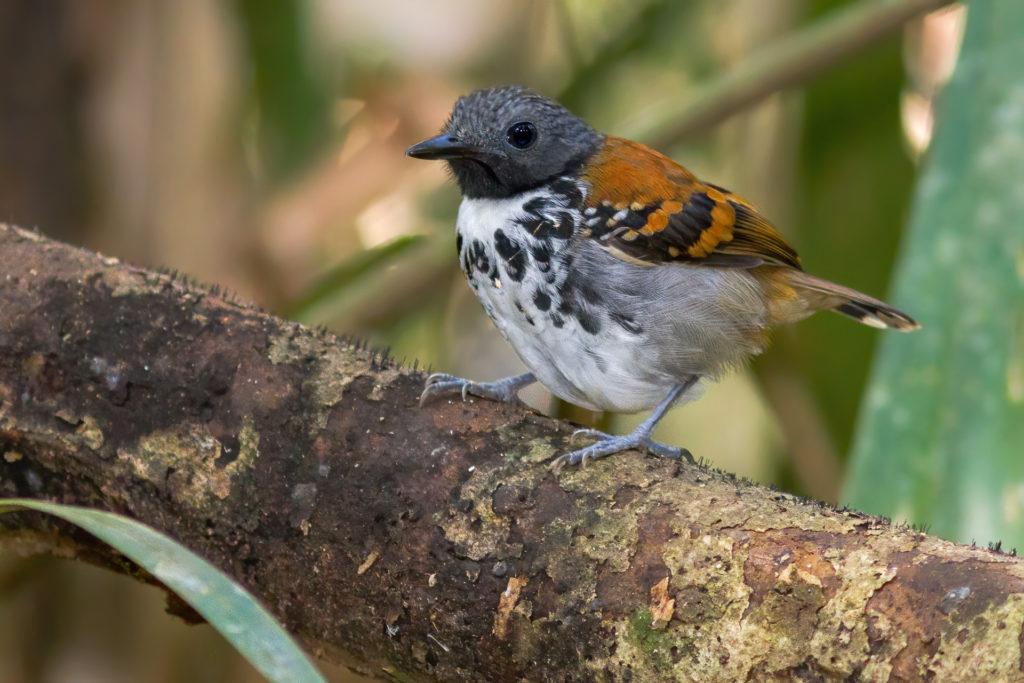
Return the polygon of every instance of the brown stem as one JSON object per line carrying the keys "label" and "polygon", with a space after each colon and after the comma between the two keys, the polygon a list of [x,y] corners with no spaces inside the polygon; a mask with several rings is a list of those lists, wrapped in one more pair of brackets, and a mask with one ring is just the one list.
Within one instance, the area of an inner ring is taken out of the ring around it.
{"label": "brown stem", "polygon": [[752,55],[740,66],[703,86],[681,96],[660,101],[646,108],[637,116],[623,124],[622,135],[643,141],[657,149],[663,149],[698,131],[714,125],[774,93],[808,81],[873,43],[888,36],[914,17],[950,4],[949,0],[863,0],[838,10]]}

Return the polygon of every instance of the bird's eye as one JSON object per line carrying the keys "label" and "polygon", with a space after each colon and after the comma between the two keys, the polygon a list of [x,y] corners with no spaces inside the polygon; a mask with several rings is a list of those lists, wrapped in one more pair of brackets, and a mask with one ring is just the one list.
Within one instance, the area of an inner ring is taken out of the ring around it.
{"label": "bird's eye", "polygon": [[536,141],[537,133],[535,126],[529,122],[519,122],[514,124],[508,129],[506,139],[509,144],[518,149],[527,149]]}

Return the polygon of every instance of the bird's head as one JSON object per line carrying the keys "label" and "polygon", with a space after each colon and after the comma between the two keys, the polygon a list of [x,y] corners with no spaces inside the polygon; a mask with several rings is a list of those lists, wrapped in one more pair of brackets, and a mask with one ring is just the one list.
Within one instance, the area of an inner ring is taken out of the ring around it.
{"label": "bird's head", "polygon": [[476,91],[459,99],[441,134],[410,147],[406,155],[422,159],[442,159],[447,161],[465,197],[505,198],[542,185],[555,177],[574,173],[601,147],[604,137],[558,103],[518,86],[507,86]]}

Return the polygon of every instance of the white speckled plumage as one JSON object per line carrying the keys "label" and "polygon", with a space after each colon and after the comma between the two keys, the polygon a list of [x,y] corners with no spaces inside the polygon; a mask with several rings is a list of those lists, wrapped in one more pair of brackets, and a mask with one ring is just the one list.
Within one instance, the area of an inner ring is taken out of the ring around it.
{"label": "white speckled plumage", "polygon": [[798,320],[826,308],[868,324],[908,331],[919,327],[912,318],[879,300],[805,273],[797,254],[777,229],[743,198],[719,186],[703,182],[679,164],[636,142],[600,134],[555,102],[515,86],[480,90],[459,99],[442,133],[408,149],[410,157],[445,160],[464,195],[456,226],[460,263],[485,310],[531,372],[486,384],[442,374],[430,376],[420,401],[457,393],[514,401],[518,390],[537,379],[559,397],[583,407],[629,413],[654,408],[650,416],[628,435],[614,436],[585,430],[597,443],[560,456],[554,464],[579,463],[635,447],[672,458],[690,458],[689,452],[652,441],[653,428],[674,403],[696,397],[702,378],[715,378],[763,350],[771,326]]}
{"label": "white speckled plumage", "polygon": [[[490,318],[538,380],[556,396],[586,408],[632,413],[656,407],[671,388],[695,376],[713,378],[761,350],[759,331],[765,317],[765,296],[752,275],[741,269],[727,270],[680,264],[653,267],[624,262],[580,235],[581,211],[542,188],[504,199],[464,198],[457,221],[461,261],[470,284]],[[524,225],[525,205],[539,197],[547,200],[544,214],[562,217],[568,208],[574,222],[572,238],[540,240]],[[516,245],[526,263],[520,281],[508,276],[507,263],[495,247],[495,235],[499,230]],[[600,306],[578,295],[566,303],[566,283],[570,278],[599,284]],[[542,273],[534,261],[533,249],[545,242],[550,245],[551,274]],[[575,313],[592,317],[596,332],[586,330]],[[546,310],[541,310],[534,301],[538,291],[551,299]],[[679,401],[695,398],[701,387],[697,383]],[[482,248],[486,259],[472,258],[471,253]],[[495,276],[501,281],[500,287],[490,286]],[[582,183],[578,185],[584,197],[588,188]],[[616,316],[632,323],[616,322]]]}

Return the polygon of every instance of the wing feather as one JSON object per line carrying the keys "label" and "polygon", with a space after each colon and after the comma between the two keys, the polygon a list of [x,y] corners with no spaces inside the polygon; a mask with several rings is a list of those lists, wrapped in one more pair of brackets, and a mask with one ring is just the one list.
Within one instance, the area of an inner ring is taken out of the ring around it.
{"label": "wing feather", "polygon": [[583,171],[592,188],[587,200],[585,234],[619,257],[650,265],[676,261],[720,267],[750,268],[766,264],[801,268],[798,255],[769,221],[759,214],[749,202],[723,188],[701,182],[683,167],[650,148],[622,138],[608,137],[603,149]]}

